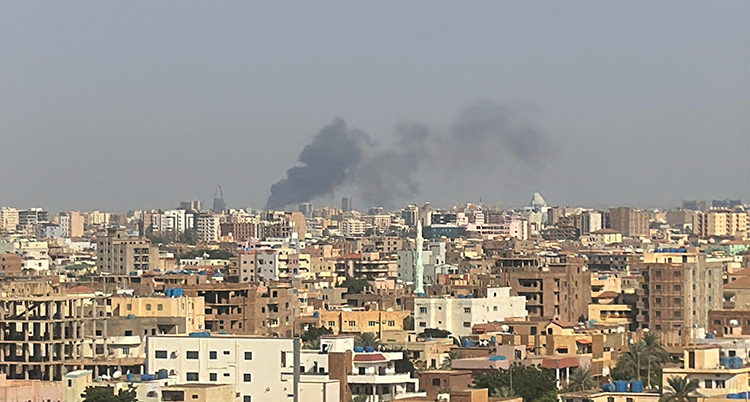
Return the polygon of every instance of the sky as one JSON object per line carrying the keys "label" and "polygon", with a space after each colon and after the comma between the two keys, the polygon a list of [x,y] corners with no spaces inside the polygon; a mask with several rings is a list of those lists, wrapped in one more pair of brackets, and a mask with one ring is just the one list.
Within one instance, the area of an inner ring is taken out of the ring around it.
{"label": "sky", "polygon": [[[427,202],[444,206],[471,201],[504,206],[523,205],[538,191],[552,205],[593,206],[631,205],[645,207],[679,205],[681,199],[750,198],[750,1],[633,1],[627,2],[571,1],[250,2],[131,1],[127,2],[40,2],[4,1],[0,7],[0,205],[122,212],[133,209],[176,207],[180,200],[200,199],[209,204],[219,184],[230,207],[264,207],[272,184],[282,179],[317,132],[340,118],[350,127],[367,133],[378,147],[393,144],[400,126],[418,124],[437,132],[449,132],[463,111],[480,102],[494,102],[543,135],[546,150],[523,162],[504,152],[461,152],[455,159],[429,155],[410,173],[417,185],[388,206]],[[367,208],[355,179],[313,200],[314,205],[339,205],[341,196],[353,196],[357,208]]]}

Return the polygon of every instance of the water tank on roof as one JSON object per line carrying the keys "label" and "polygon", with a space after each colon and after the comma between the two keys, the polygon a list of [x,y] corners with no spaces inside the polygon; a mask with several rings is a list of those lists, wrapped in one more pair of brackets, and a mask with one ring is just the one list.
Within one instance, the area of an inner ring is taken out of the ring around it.
{"label": "water tank on roof", "polygon": [[705,337],[707,339],[713,339],[714,337],[715,336],[711,333],[707,333]]}
{"label": "water tank on roof", "polygon": [[742,360],[740,357],[736,356],[730,358],[730,367],[734,369],[737,369],[742,367],[743,365]]}
{"label": "water tank on roof", "polygon": [[720,363],[722,367],[728,368],[730,367],[731,361],[729,357],[727,356],[722,356],[720,359]]}
{"label": "water tank on roof", "polygon": [[142,374],[141,377],[141,381],[152,381],[156,379],[156,376],[152,374]]}
{"label": "water tank on roof", "polygon": [[505,356],[497,355],[495,356],[490,356],[489,359],[491,361],[502,361],[506,360],[506,358]]}
{"label": "water tank on roof", "polygon": [[642,381],[638,380],[632,380],[630,383],[630,392],[643,392],[643,385]]}
{"label": "water tank on roof", "polygon": [[134,380],[134,374],[130,373],[129,372],[126,376],[127,383],[128,382],[133,382]]}
{"label": "water tank on roof", "polygon": [[464,295],[460,294],[458,296],[459,299],[463,299],[464,297]]}
{"label": "water tank on roof", "polygon": [[472,345],[471,340],[467,338],[468,339],[464,339],[464,345],[462,345],[466,348],[470,348]]}
{"label": "water tank on roof", "polygon": [[158,379],[166,379],[168,376],[168,370],[164,369],[160,369],[159,371],[158,369],[157,375]]}
{"label": "water tank on roof", "polygon": [[355,347],[354,351],[357,353],[362,353],[364,352],[364,348],[360,347]]}
{"label": "water tank on roof", "polygon": [[171,288],[167,288],[165,292],[165,296],[168,297],[172,297],[173,290]]}
{"label": "water tank on roof", "polygon": [[374,347],[370,346],[368,346],[364,348],[364,351],[368,353],[371,353],[375,351]]}
{"label": "water tank on roof", "polygon": [[602,390],[606,392],[612,392],[616,389],[615,388],[614,384],[610,383],[604,383],[602,386]]}
{"label": "water tank on roof", "polygon": [[316,311],[313,313],[313,317],[315,318],[319,318],[320,314],[318,311]]}
{"label": "water tank on roof", "polygon": [[628,388],[628,382],[623,380],[618,380],[614,382],[616,392],[627,392]]}

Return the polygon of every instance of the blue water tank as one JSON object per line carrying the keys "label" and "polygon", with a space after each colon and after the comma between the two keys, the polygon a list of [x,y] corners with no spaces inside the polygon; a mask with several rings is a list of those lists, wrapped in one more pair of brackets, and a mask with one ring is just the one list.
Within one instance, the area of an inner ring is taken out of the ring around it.
{"label": "blue water tank", "polygon": [[731,360],[730,359],[728,356],[723,356],[720,358],[720,362],[721,366],[726,368],[730,367]]}
{"label": "blue water tank", "polygon": [[464,297],[464,295],[463,294],[459,294],[458,297],[459,299],[463,299]]}
{"label": "blue water tank", "polygon": [[643,382],[639,380],[631,380],[630,385],[630,392],[643,392]]}
{"label": "blue water tank", "polygon": [[156,379],[156,377],[152,374],[142,374],[141,377],[141,381],[152,381]]}
{"label": "blue water tank", "polygon": [[727,397],[729,399],[745,399],[743,398],[742,398],[741,394],[737,393],[739,394],[728,394]]}
{"label": "blue water tank", "polygon": [[464,339],[464,345],[462,345],[466,348],[470,348],[472,345],[471,340],[467,338],[468,339]]}
{"label": "blue water tank", "polygon": [[746,399],[748,395],[748,392],[740,392],[742,393],[738,393],[735,395],[739,398],[737,399]]}
{"label": "blue water tank", "polygon": [[189,335],[189,337],[210,337],[210,332],[206,331],[202,331],[204,332],[191,332]]}
{"label": "blue water tank", "polygon": [[364,348],[365,352],[370,353],[374,352],[375,351],[374,347],[370,346],[368,346]]}
{"label": "blue water tank", "polygon": [[610,383],[604,383],[602,386],[603,391],[608,392],[612,392],[616,389],[615,388],[614,384]]}
{"label": "blue water tank", "polygon": [[501,355],[495,355],[497,356],[493,356],[489,357],[489,360],[492,361],[502,361],[506,360],[506,357]]}
{"label": "blue water tank", "polygon": [[743,365],[742,360],[740,357],[736,356],[730,358],[731,360],[730,367],[734,369],[737,369],[742,367]]}
{"label": "blue water tank", "polygon": [[494,345],[497,341],[496,336],[491,336],[490,341],[490,343]]}
{"label": "blue water tank", "polygon": [[616,392],[627,392],[628,390],[628,382],[623,380],[618,380],[614,382]]}
{"label": "blue water tank", "polygon": [[354,351],[357,353],[362,353],[364,352],[364,348],[360,347],[355,347]]}
{"label": "blue water tank", "polygon": [[172,297],[173,291],[171,288],[167,288],[165,292],[166,297]]}
{"label": "blue water tank", "polygon": [[159,371],[158,369],[157,375],[158,379],[164,379],[168,378],[168,370],[166,369],[160,369]]}
{"label": "blue water tank", "polygon": [[128,373],[126,376],[127,382],[133,382],[134,380],[134,374],[132,373]]}
{"label": "blue water tank", "polygon": [[184,295],[184,289],[182,288],[177,288],[179,289],[175,289],[173,292],[174,297],[183,297]]}
{"label": "blue water tank", "polygon": [[713,339],[714,337],[715,336],[711,333],[707,333],[705,337],[707,339]]}

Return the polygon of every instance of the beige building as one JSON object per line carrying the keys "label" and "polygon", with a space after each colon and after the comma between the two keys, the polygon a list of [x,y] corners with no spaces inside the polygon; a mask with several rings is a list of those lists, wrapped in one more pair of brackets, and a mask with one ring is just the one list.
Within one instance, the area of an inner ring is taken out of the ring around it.
{"label": "beige building", "polygon": [[750,390],[750,366],[742,366],[735,368],[721,366],[720,351],[719,346],[711,345],[700,345],[684,349],[684,366],[680,368],[664,367],[662,377],[663,383],[667,384],[668,379],[674,377],[686,377],[690,380],[697,380],[700,386],[698,393],[708,398],[724,397],[728,394],[746,392]]}
{"label": "beige building", "polygon": [[83,236],[84,230],[84,217],[77,211],[69,211],[65,212],[61,212],[58,216],[60,226],[62,230],[62,237],[67,238],[78,238]]}
{"label": "beige building", "polygon": [[746,211],[742,210],[714,209],[704,213],[700,213],[695,216],[696,221],[693,226],[695,233],[702,237],[721,236],[731,236],[746,237],[748,229],[748,215]]}
{"label": "beige building", "polygon": [[579,237],[581,241],[584,246],[603,247],[611,244],[615,244],[622,243],[622,233],[612,229],[601,229]]}
{"label": "beige building", "polygon": [[618,207],[609,210],[610,228],[621,233],[626,237],[645,237],[649,235],[649,214],[647,211],[643,211],[630,207]]}
{"label": "beige building", "polygon": [[404,320],[411,315],[409,311],[366,311],[362,310],[348,311],[336,310],[338,311],[320,311],[319,326],[332,329],[334,334],[345,333],[375,333],[382,337],[383,332],[400,331],[404,330]]}
{"label": "beige building", "polygon": [[131,272],[142,270],[147,271],[157,268],[159,264],[159,248],[151,244],[150,240],[136,235],[130,235],[123,229],[110,228],[104,236],[98,237],[96,242],[97,248],[97,268],[99,272],[123,275],[127,275]]}
{"label": "beige building", "polygon": [[19,224],[19,211],[15,208],[6,207],[2,207],[0,210],[0,232],[7,233],[15,233]]}
{"label": "beige building", "polygon": [[192,332],[203,331],[205,328],[205,306],[203,297],[199,297],[181,296],[182,297],[112,297],[111,302],[112,316],[117,317],[126,317],[130,315],[141,318],[154,317],[152,318],[165,317],[184,317],[186,332]]}

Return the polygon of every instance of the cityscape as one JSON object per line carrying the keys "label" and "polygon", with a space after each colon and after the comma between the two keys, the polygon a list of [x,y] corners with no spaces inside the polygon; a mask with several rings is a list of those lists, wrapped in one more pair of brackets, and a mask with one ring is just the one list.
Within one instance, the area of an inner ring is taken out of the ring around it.
{"label": "cityscape", "polygon": [[715,402],[750,401],[750,0],[384,1],[39,1],[0,0],[0,402]]}

